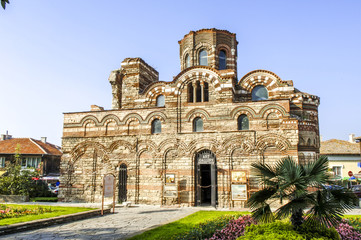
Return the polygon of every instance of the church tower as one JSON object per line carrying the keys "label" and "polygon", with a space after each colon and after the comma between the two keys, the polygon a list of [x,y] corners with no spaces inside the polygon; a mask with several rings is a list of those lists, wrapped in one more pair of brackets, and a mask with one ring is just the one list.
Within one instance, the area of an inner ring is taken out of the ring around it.
{"label": "church tower", "polygon": [[204,29],[197,31],[190,31],[183,39],[178,42],[180,46],[180,55],[181,69],[182,71],[190,67],[202,65],[211,67],[220,70],[233,70],[237,77],[237,47],[236,34],[230,32],[225,30],[220,30],[213,28],[211,29]]}

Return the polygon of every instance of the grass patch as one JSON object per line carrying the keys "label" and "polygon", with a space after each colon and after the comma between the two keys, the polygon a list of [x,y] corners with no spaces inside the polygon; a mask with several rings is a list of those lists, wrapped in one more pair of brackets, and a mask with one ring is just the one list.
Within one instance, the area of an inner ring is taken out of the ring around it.
{"label": "grass patch", "polygon": [[[9,218],[0,219],[0,226],[8,225],[16,223],[25,222],[39,219],[43,219],[48,218],[75,213],[87,211],[92,210],[94,210],[94,208],[88,208],[72,207],[68,207],[48,206],[40,205],[44,208],[51,208],[52,212],[45,213],[36,215],[28,215],[19,217]],[[38,207],[39,205],[26,205],[10,204],[5,204],[6,206],[13,207],[25,207],[29,209],[33,209]]]}
{"label": "grass patch", "polygon": [[33,202],[56,202],[58,201],[58,197],[34,197],[36,198],[31,198],[30,201]]}
{"label": "grass patch", "polygon": [[158,227],[135,236],[128,240],[144,240],[142,239],[153,240],[170,239],[170,235],[175,235],[187,232],[197,225],[203,222],[217,218],[224,215],[240,214],[249,214],[249,212],[227,211],[199,211],[186,217],[171,223]]}
{"label": "grass patch", "polygon": [[343,215],[342,219],[343,217],[343,219],[354,218],[360,218],[361,216],[361,215]]}

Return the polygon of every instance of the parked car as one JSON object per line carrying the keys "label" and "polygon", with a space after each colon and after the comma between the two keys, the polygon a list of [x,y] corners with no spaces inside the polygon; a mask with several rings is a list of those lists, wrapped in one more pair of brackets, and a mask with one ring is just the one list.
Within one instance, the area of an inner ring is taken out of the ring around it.
{"label": "parked car", "polygon": [[53,186],[49,184],[48,186],[49,190],[50,191],[55,194],[58,194],[59,187],[53,187]]}
{"label": "parked car", "polygon": [[356,194],[355,195],[359,198],[361,198],[361,185],[353,185],[351,188],[352,192]]}

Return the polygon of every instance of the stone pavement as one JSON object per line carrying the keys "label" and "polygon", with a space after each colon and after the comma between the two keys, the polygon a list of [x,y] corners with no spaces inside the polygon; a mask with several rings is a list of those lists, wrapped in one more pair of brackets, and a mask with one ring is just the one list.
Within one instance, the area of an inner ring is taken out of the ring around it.
{"label": "stone pavement", "polygon": [[[158,206],[143,206],[135,206],[127,208],[120,207],[115,209],[115,213],[83,220],[48,227],[39,229],[1,236],[0,239],[5,239],[10,240],[14,239],[49,240],[72,239],[82,240],[103,239],[126,239],[136,234],[153,227],[177,220],[197,211],[201,209],[189,207],[171,208],[162,208]],[[69,204],[66,206],[86,206],[88,207],[92,205],[76,204]],[[48,204],[51,205],[60,205],[58,204]]]}

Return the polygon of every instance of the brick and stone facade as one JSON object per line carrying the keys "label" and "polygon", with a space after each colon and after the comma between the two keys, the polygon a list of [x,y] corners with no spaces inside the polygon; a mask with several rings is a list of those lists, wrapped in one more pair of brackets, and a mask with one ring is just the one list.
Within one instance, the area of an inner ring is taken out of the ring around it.
{"label": "brick and stone facade", "polygon": [[[105,174],[112,173],[116,176],[118,186],[126,185],[126,198],[121,199],[142,204],[178,204],[191,206],[204,204],[209,200],[210,204],[225,207],[245,204],[241,201],[232,203],[230,192],[230,170],[246,170],[250,173],[249,184],[251,191],[259,187],[253,179],[250,164],[259,160],[270,164],[286,156],[292,156],[294,160],[303,163],[318,156],[319,150],[318,97],[300,91],[295,88],[292,81],[283,81],[275,74],[266,70],[255,70],[238,79],[237,74],[237,46],[236,35],[227,31],[214,29],[204,29],[197,31],[192,31],[179,41],[180,48],[181,72],[170,82],[158,81],[158,72],[139,58],[127,58],[121,64],[121,68],[112,72],[109,78],[112,89],[112,110],[106,110],[92,105],[92,111],[69,113],[64,113],[64,121],[61,170],[61,186],[59,197],[65,201],[84,201],[88,202],[101,201],[102,179]],[[163,191],[166,174],[175,174],[175,183],[178,187],[178,198],[165,198]],[[212,179],[212,190],[207,191],[200,177]],[[261,86],[264,90],[265,98],[257,99],[256,89]],[[204,163],[200,158],[205,154],[211,157]],[[120,177],[120,172],[126,170],[126,179]]]}

